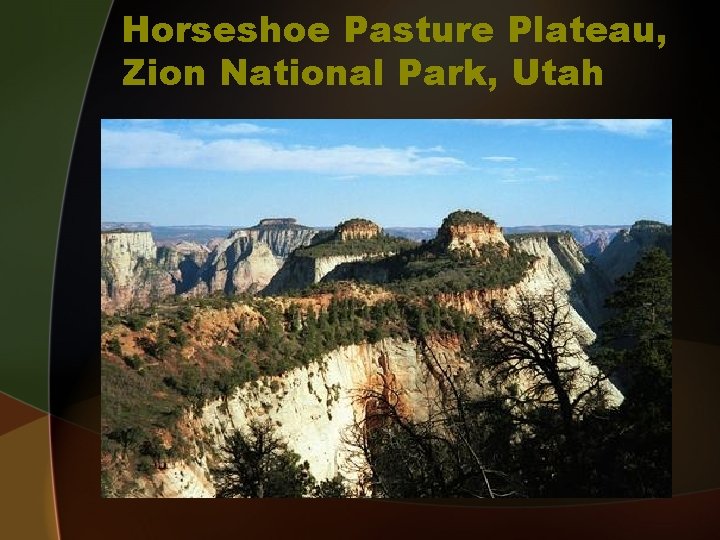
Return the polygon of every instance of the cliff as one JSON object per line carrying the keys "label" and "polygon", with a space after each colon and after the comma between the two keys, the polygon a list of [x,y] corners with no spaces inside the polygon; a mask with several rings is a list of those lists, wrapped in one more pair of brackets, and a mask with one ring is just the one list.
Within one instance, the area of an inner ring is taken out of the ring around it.
{"label": "cliff", "polygon": [[537,257],[529,272],[523,280],[526,287],[531,286],[538,290],[546,290],[552,286],[558,287],[567,294],[570,302],[584,324],[595,327],[602,322],[604,315],[604,301],[611,288],[611,283],[602,273],[584,254],[581,246],[570,233],[529,233],[508,236],[510,244],[516,248]]}
{"label": "cliff", "polygon": [[465,211],[456,211],[446,217],[438,231],[435,242],[444,249],[451,251],[457,250],[468,252],[474,256],[478,255],[483,246],[496,245],[506,252],[508,246],[501,229],[495,222],[480,213]]}
{"label": "cliff", "polygon": [[595,260],[596,264],[612,282],[621,276],[631,271],[637,262],[648,249],[655,247],[662,249],[670,256],[672,255],[672,226],[655,221],[642,220],[637,222],[628,230],[622,230],[617,234],[606,248]]}
{"label": "cliff", "polygon": [[101,309],[108,312],[126,308],[132,305],[146,305],[175,292],[175,280],[166,258],[158,259],[157,250],[150,232],[118,231],[100,233],[101,271]]}
{"label": "cliff", "polygon": [[219,291],[229,294],[258,291],[266,286],[288,256],[298,247],[309,244],[316,233],[314,229],[297,224],[293,218],[270,218],[253,227],[235,230],[226,238],[209,246],[183,241],[170,246],[156,246],[149,231],[113,230],[101,232],[101,310],[109,312],[134,306],[142,307],[171,295],[200,296]]}
{"label": "cliff", "polygon": [[[226,436],[234,430],[245,430],[251,421],[269,419],[276,427],[276,433],[289,443],[290,447],[309,463],[310,471],[317,480],[331,479],[338,473],[348,480],[348,487],[357,494],[363,489],[363,467],[356,450],[348,443],[352,436],[352,428],[363,416],[370,395],[391,387],[402,394],[404,409],[422,418],[440,391],[437,381],[427,367],[415,343],[387,339],[373,345],[363,344],[341,347],[305,367],[295,369],[279,377],[268,378],[256,385],[246,384],[226,400],[216,400],[205,405],[199,413],[189,412],[184,421],[184,430],[193,433],[196,441],[196,463],[201,465],[202,475],[186,462],[179,462],[164,471],[158,471],[153,482],[156,487],[163,487],[158,495],[168,497],[212,497],[214,493],[207,472]],[[436,353],[457,372],[464,368],[456,352],[439,346]],[[201,458],[200,445],[204,448]]]}
{"label": "cliff", "polygon": [[267,244],[280,263],[292,253],[296,248],[310,244],[317,231],[314,229],[297,225],[291,226],[261,226],[244,230],[250,238],[257,242],[261,242]]}
{"label": "cliff", "polygon": [[356,218],[340,223],[335,229],[335,234],[339,237],[341,241],[345,241],[355,239],[369,239],[378,237],[382,233],[382,229],[378,225],[367,219]]}
{"label": "cliff", "polygon": [[199,279],[193,289],[188,292],[192,295],[201,295],[221,290],[227,294],[236,294],[244,292],[256,292],[266,287],[288,256],[297,248],[309,244],[317,232],[313,229],[296,224],[293,218],[269,218],[260,221],[257,226],[233,231],[228,237],[215,245],[212,252],[199,272]]}
{"label": "cliff", "polygon": [[303,289],[328,277],[334,279],[334,269],[361,261],[370,261],[389,256],[399,251],[413,247],[415,244],[407,240],[383,235],[382,230],[378,225],[368,220],[356,218],[340,223],[332,233],[319,234],[310,245],[297,249],[285,262],[281,269],[273,278],[263,292],[264,294],[275,295],[290,291]]}
{"label": "cliff", "polygon": [[276,275],[270,281],[263,293],[269,295],[281,294],[293,290],[300,290],[319,282],[337,267],[344,264],[364,260],[366,255],[341,255],[324,257],[291,256]]}
{"label": "cliff", "polygon": [[[209,402],[198,411],[188,411],[182,421],[182,430],[192,443],[192,459],[174,461],[165,469],[155,472],[152,479],[141,481],[142,496],[183,497],[213,497],[215,493],[209,471],[217,463],[219,450],[228,435],[236,430],[245,431],[252,420],[269,420],[276,428],[276,433],[289,443],[289,447],[309,463],[310,471],[317,481],[331,479],[339,473],[346,481],[346,486],[354,495],[367,494],[364,475],[366,468],[363,456],[353,444],[355,434],[353,428],[364,416],[366,410],[374,406],[373,396],[391,391],[399,396],[398,408],[414,420],[425,420],[432,409],[438,406],[446,389],[440,372],[415,343],[396,339],[386,339],[372,345],[364,343],[339,348],[305,367],[297,368],[277,377],[272,377],[238,388],[230,397]],[[465,389],[478,395],[485,392],[471,375],[473,368],[454,347],[448,344],[433,343],[433,360],[455,381],[464,381]],[[582,359],[576,363],[590,378],[597,370]],[[616,405],[622,401],[622,396],[608,383],[611,404]]]}
{"label": "cliff", "polygon": [[199,271],[200,280],[195,288],[189,292],[193,295],[221,291],[227,294],[236,294],[244,292],[254,292],[264,287],[278,270],[279,266],[269,246],[254,239],[243,231],[235,233],[215,247]]}

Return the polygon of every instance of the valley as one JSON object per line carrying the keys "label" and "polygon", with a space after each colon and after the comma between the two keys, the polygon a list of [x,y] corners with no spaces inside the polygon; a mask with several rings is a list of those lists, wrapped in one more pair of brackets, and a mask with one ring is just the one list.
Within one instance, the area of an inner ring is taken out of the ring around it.
{"label": "valley", "polygon": [[[211,237],[218,229],[172,231],[175,240],[159,246],[150,226],[107,226],[101,232],[102,490],[105,497],[305,496],[399,497],[550,496],[567,494],[570,482],[583,495],[617,493],[602,487],[608,478],[580,480],[598,448],[616,436],[606,422],[621,422],[634,399],[630,377],[619,388],[609,351],[599,355],[594,347],[606,323],[618,315],[604,305],[618,288],[616,281],[657,252],[671,254],[671,226],[643,220],[628,228],[613,227],[506,230],[480,212],[459,211],[449,214],[437,228],[386,228],[361,217],[347,220],[330,229],[301,226],[292,218],[265,218],[254,226],[229,230],[224,238]],[[268,453],[282,462],[283,482],[271,475],[258,484],[228,484],[228,452],[239,445],[238,432],[252,442],[277,440],[277,451]],[[397,461],[397,456],[410,456],[422,466],[416,470]],[[577,240],[579,234],[593,250],[591,257]],[[297,492],[285,493],[280,486],[297,486]],[[558,456],[572,464],[563,469]]]}

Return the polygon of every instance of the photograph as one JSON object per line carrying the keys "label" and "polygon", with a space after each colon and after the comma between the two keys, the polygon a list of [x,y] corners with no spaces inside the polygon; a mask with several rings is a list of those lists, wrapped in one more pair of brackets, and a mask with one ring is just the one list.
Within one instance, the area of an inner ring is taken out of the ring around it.
{"label": "photograph", "polygon": [[101,496],[108,498],[351,498],[408,499],[653,498],[672,496],[672,120],[666,119],[197,119],[103,118],[100,124],[100,230]]}

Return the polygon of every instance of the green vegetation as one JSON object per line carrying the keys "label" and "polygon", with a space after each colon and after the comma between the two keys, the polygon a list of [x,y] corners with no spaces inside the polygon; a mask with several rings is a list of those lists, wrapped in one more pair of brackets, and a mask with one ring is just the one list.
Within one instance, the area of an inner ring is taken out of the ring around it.
{"label": "green vegetation", "polygon": [[[618,280],[619,289],[607,301],[616,313],[604,327],[601,338],[606,346],[593,352],[590,360],[603,369],[593,377],[578,381],[579,373],[563,362],[570,352],[561,350],[573,339],[582,339],[565,315],[559,296],[521,297],[516,311],[509,312],[497,304],[489,314],[494,324],[486,329],[470,351],[480,373],[491,373],[494,395],[484,398],[471,395],[449,374],[436,369],[447,390],[442,400],[432,404],[428,420],[411,421],[397,409],[398,398],[381,391],[367,396],[374,403],[373,412],[355,426],[353,441],[369,462],[373,492],[384,497],[666,497],[671,495],[671,378],[672,276],[671,261],[661,249],[650,250],[630,274]],[[603,383],[610,375],[618,381],[625,398],[620,407],[608,408],[604,401],[607,391]],[[427,362],[440,366],[429,348],[421,348]],[[528,381],[521,389],[513,382],[521,375]]]}
{"label": "green vegetation", "polygon": [[342,241],[338,235],[318,235],[315,242],[307,246],[297,248],[294,252],[294,256],[318,258],[336,256],[367,255],[396,253],[413,248],[416,244],[408,239],[381,234],[377,237],[349,239]]}
{"label": "green vegetation", "polygon": [[336,231],[340,230],[344,228],[353,227],[378,227],[375,223],[370,220],[363,218],[352,218],[340,223],[335,229]]}
{"label": "green vegetation", "polygon": [[249,426],[248,433],[236,431],[231,434],[222,449],[224,464],[212,471],[218,497],[226,498],[245,497],[263,498],[268,497],[343,497],[348,496],[340,476],[317,484],[309,469],[308,461],[301,462],[298,454],[288,449],[287,444],[277,436],[271,423],[254,421]]}
{"label": "green vegetation", "polygon": [[389,288],[399,293],[411,295],[430,295],[440,293],[459,293],[470,290],[480,290],[509,287],[519,282],[535,258],[527,253],[512,248],[506,256],[497,245],[490,244],[480,247],[480,253],[470,256],[462,251],[439,252],[434,250],[432,245],[426,245],[413,251],[399,255],[391,263]]}
{"label": "green vegetation", "polygon": [[[185,409],[202,406],[207,400],[228,397],[237,387],[262,377],[279,375],[296,367],[305,366],[338,347],[365,342],[373,343],[385,338],[415,339],[422,335],[460,336],[467,340],[475,339],[479,321],[456,310],[445,308],[433,300],[421,302],[408,299],[391,299],[371,306],[361,299],[334,299],[326,309],[316,313],[312,310],[304,311],[294,304],[284,311],[271,301],[256,299],[250,304],[264,317],[265,323],[253,329],[242,320],[237,321],[237,330],[225,337],[227,345],[216,345],[209,350],[198,348],[192,362],[182,358],[177,338],[178,332],[185,332],[183,324],[192,326],[192,321],[180,323],[188,310],[161,307],[152,317],[158,323],[144,328],[146,335],[138,336],[135,341],[145,354],[121,357],[113,351],[102,359],[102,427],[104,451],[138,465],[142,462],[142,449],[161,429],[170,433],[173,443],[167,452],[185,457],[187,450],[177,430],[177,421]],[[128,328],[135,317],[108,317],[104,325],[110,322]],[[132,441],[122,441],[118,434],[129,431],[137,434]],[[270,388],[276,394],[281,388],[271,382]],[[149,461],[144,460],[146,470]]]}
{"label": "green vegetation", "polygon": [[376,261],[363,261],[352,263],[336,269],[329,277],[335,280],[346,280],[365,281],[369,283],[380,283],[395,293],[412,297],[425,297],[445,293],[459,293],[470,290],[480,290],[509,287],[519,282],[526,273],[535,257],[512,247],[506,254],[504,248],[493,244],[482,245],[479,252],[472,255],[462,250],[446,251],[433,241]]}
{"label": "green vegetation", "polygon": [[648,251],[636,265],[632,272],[618,280],[618,290],[608,298],[607,305],[614,310],[614,316],[602,327],[601,340],[605,346],[596,353],[597,362],[616,380],[626,399],[621,407],[611,415],[598,418],[588,429],[588,449],[594,450],[589,457],[604,461],[604,468],[597,473],[598,491],[614,496],[667,497],[671,496],[672,398],[672,261],[662,249],[655,248]]}
{"label": "green vegetation", "polygon": [[309,493],[314,483],[307,462],[301,463],[299,455],[287,449],[287,445],[275,435],[271,424],[254,422],[250,426],[250,433],[246,435],[239,431],[233,433],[222,448],[226,462],[224,466],[213,471],[213,475],[218,497],[301,497]]}
{"label": "green vegetation", "polygon": [[454,226],[468,224],[473,224],[482,226],[487,225],[497,226],[496,222],[483,214],[479,212],[467,211],[458,210],[449,214],[442,222],[441,229],[444,227]]}

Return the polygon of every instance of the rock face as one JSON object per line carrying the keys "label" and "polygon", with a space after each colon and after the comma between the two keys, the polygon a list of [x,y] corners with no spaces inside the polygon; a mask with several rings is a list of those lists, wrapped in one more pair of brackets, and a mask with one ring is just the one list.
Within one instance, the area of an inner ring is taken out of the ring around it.
{"label": "rock face", "polygon": [[149,231],[124,230],[101,231],[101,310],[108,312],[133,306],[144,306],[170,295],[202,296],[217,291],[233,294],[258,291],[267,285],[290,253],[298,247],[309,244],[317,231],[297,224],[293,218],[270,218],[253,227],[234,231],[225,239],[210,247],[190,242],[180,242],[171,246],[156,246]]}
{"label": "rock face", "polygon": [[[212,456],[208,457],[208,446],[216,452],[225,441],[225,436],[235,430],[245,431],[252,420],[270,420],[276,427],[276,434],[288,442],[290,447],[309,463],[310,471],[317,480],[331,479],[339,473],[348,480],[349,487],[357,493],[362,490],[362,463],[352,446],[346,443],[352,438],[352,426],[365,415],[365,407],[372,407],[372,395],[392,388],[402,393],[402,407],[421,418],[427,414],[429,401],[439,397],[439,386],[414,343],[386,339],[374,345],[362,344],[342,347],[326,355],[319,361],[269,379],[255,387],[247,385],[239,389],[226,401],[218,400],[208,403],[199,414],[189,414],[188,424],[199,434],[212,434],[205,441],[205,457],[200,459],[204,468],[211,466]],[[178,464],[178,468],[161,471],[159,482],[173,490],[164,492],[163,496],[215,496],[204,475],[196,475],[181,494],[173,493],[175,482],[165,480],[188,468],[186,464]],[[457,375],[465,366],[454,351],[438,346],[436,354]]]}
{"label": "rock face", "polygon": [[256,241],[242,230],[235,233],[217,246],[210,255],[200,270],[199,290],[211,292],[221,291],[227,294],[235,294],[245,292],[255,292],[266,285],[279,268],[278,264],[269,246],[262,242]]}
{"label": "rock face", "polygon": [[597,257],[596,262],[598,266],[607,276],[613,282],[621,276],[631,271],[646,250],[655,247],[663,249],[668,255],[672,256],[672,227],[661,222],[644,220],[636,222],[629,230],[621,230],[603,252]]}
{"label": "rock face", "polygon": [[175,292],[175,279],[166,258],[158,258],[157,249],[149,231],[107,231],[100,234],[101,266],[101,310],[109,312],[135,305],[145,305]]}
{"label": "rock face", "polygon": [[319,283],[325,276],[329,274],[337,267],[344,264],[364,260],[366,255],[341,255],[326,257],[294,256],[290,257],[264,290],[263,293],[271,295],[280,294],[286,291],[303,289],[315,283]]}
{"label": "rock face", "polygon": [[609,236],[600,236],[591,243],[587,245],[583,248],[583,252],[587,257],[594,258],[598,256],[606,249],[610,242]]}
{"label": "rock face", "polygon": [[175,284],[175,293],[179,294],[185,292],[194,286],[199,280],[201,273],[201,269],[210,254],[210,251],[207,246],[189,242],[181,242],[171,246],[159,246],[157,249],[157,257],[163,266],[171,271]]}
{"label": "rock face", "polygon": [[458,211],[450,214],[443,222],[438,232],[436,241],[447,250],[459,250],[466,251],[474,255],[478,254],[483,246],[492,245],[499,246],[502,250],[507,251],[508,245],[503,235],[502,230],[494,221],[479,213],[463,211]]}
{"label": "rock face", "polygon": [[600,246],[607,246],[617,233],[624,228],[627,230],[628,226],[606,225],[542,225],[538,226],[526,226],[504,227],[504,234],[546,233],[569,232],[582,247],[587,256],[596,256],[599,252],[594,251],[593,245]]}
{"label": "rock face", "polygon": [[546,289],[554,285],[566,292],[572,305],[577,312],[584,325],[588,324],[595,328],[603,320],[604,312],[603,301],[611,289],[611,283],[584,254],[582,248],[570,233],[533,233],[527,234],[512,235],[508,237],[510,243],[518,249],[526,252],[538,258],[523,281],[526,286],[540,287]]}
{"label": "rock face", "polygon": [[268,220],[262,220],[258,226],[244,230],[250,238],[257,242],[261,242],[267,244],[276,258],[281,264],[297,247],[308,245],[317,233],[315,229],[294,224],[283,225],[281,224],[270,224],[264,225],[263,222]]}
{"label": "rock face", "polygon": [[328,254],[319,256],[311,253],[297,252],[287,259],[281,269],[273,278],[263,293],[273,295],[292,290],[302,289],[319,282],[339,266],[359,261],[369,260],[389,253],[382,253],[367,251],[350,254],[343,253],[344,243],[350,243],[354,241],[371,240],[381,237],[382,230],[377,224],[365,219],[354,218],[339,224],[331,234],[327,233],[318,236],[312,246],[323,244]]}
{"label": "rock face", "polygon": [[359,218],[355,218],[341,223],[335,229],[335,234],[339,237],[341,241],[345,241],[355,239],[369,239],[378,237],[382,233],[382,229],[376,224],[369,220]]}
{"label": "rock face", "polygon": [[297,248],[308,244],[316,234],[316,230],[296,224],[296,220],[292,218],[269,218],[263,220],[256,226],[249,228],[232,231],[228,237],[215,245],[212,252],[199,272],[199,278],[188,292],[191,295],[201,295],[218,291],[222,291],[229,295],[245,292],[256,292],[267,286],[290,254]]}
{"label": "rock face", "polygon": [[[192,432],[195,458],[187,462],[177,462],[168,468],[155,473],[152,484],[144,486],[149,496],[179,497],[211,497],[215,495],[209,471],[217,462],[220,448],[229,434],[236,430],[245,431],[253,420],[269,420],[276,428],[276,433],[309,464],[311,472],[318,482],[341,474],[347,481],[347,487],[357,495],[363,495],[365,486],[364,458],[351,443],[355,436],[353,427],[376,403],[373,396],[397,392],[400,396],[398,410],[417,420],[427,419],[428,411],[437,406],[444,391],[437,372],[415,343],[394,339],[385,339],[375,344],[361,344],[341,347],[305,367],[295,369],[277,377],[269,378],[257,385],[244,385],[226,400],[217,400],[207,403],[199,413],[188,412],[183,428]],[[472,368],[453,347],[436,343],[432,345],[434,359],[451,378],[468,382],[468,391],[481,393],[482,389],[467,376]],[[596,374],[596,368],[580,358],[576,364],[590,376]],[[609,382],[611,404],[619,404],[623,398]]]}

